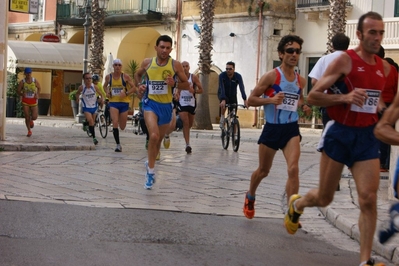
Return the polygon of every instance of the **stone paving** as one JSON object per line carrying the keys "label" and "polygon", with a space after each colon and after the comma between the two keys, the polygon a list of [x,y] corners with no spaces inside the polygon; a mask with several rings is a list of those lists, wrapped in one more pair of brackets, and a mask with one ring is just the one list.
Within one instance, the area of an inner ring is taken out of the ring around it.
{"label": "stone paving", "polygon": [[[242,129],[240,151],[234,152],[230,146],[226,151],[221,147],[220,134],[216,124],[211,131],[192,130],[191,137],[192,155],[187,155],[184,151],[185,146],[181,131],[172,134],[170,149],[161,148],[161,160],[155,164],[157,181],[152,191],[143,189],[146,154],[144,145],[145,136],[133,134],[134,129],[131,123],[121,135],[122,154],[114,152],[115,144],[111,131],[106,139],[102,139],[97,131],[98,146],[94,146],[91,140],[71,118],[62,118],[40,117],[36,123],[32,137],[26,138],[26,130],[22,119],[7,117],[6,140],[0,143],[0,162],[2,166],[0,176],[0,199],[6,200],[36,201],[99,207],[152,209],[206,214],[242,216],[242,207],[245,193],[248,188],[250,176],[258,162],[256,141],[260,134],[261,129]],[[304,230],[317,234],[319,222],[326,220],[355,240],[359,240],[359,232],[357,222],[359,211],[354,182],[345,172],[341,182],[341,190],[337,192],[333,203],[325,208],[307,208],[301,219]],[[282,219],[286,206],[286,200],[284,192],[286,177],[286,165],[282,153],[278,152],[269,176],[263,180],[257,191],[256,216]],[[301,129],[303,137],[300,164],[300,195],[305,193],[318,185],[319,155],[316,149],[321,130]],[[388,222],[387,210],[392,202],[387,199],[389,180],[381,179],[378,206],[378,227]],[[380,245],[375,237],[373,250],[399,265],[399,237],[395,236],[387,245]]]}

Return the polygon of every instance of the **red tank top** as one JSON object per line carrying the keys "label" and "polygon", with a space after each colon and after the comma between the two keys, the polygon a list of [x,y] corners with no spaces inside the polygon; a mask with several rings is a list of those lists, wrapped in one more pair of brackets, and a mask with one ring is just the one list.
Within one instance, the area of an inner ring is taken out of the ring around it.
{"label": "red tank top", "polygon": [[396,95],[398,88],[398,73],[395,67],[391,65],[391,67],[389,75],[387,77],[385,86],[383,91],[382,94],[383,99],[385,103],[392,103]]}
{"label": "red tank top", "polygon": [[[383,90],[386,80],[382,61],[378,56],[374,56],[376,63],[375,65],[370,65],[366,63],[358,56],[354,50],[346,50],[347,54],[352,58],[352,71],[341,81],[337,81],[328,91],[329,94],[337,93],[346,94],[357,88],[358,89],[367,89],[368,91],[369,99],[367,99],[369,106],[374,105],[379,105],[376,97]],[[334,106],[327,107],[327,110],[329,117],[337,122],[348,126],[359,127],[365,127],[373,125],[378,121],[377,111],[370,113],[351,110],[351,104],[342,104]],[[374,101],[371,105],[370,101]],[[379,97],[383,97],[380,94]]]}

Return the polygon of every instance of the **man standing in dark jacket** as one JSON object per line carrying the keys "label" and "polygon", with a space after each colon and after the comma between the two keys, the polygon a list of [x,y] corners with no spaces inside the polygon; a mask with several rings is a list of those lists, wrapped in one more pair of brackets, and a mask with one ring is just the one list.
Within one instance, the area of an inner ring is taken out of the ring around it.
{"label": "man standing in dark jacket", "polygon": [[220,102],[221,112],[220,124],[221,128],[223,127],[224,117],[226,106],[226,104],[237,104],[237,86],[239,86],[241,93],[242,98],[244,101],[244,105],[247,106],[247,98],[243,81],[242,77],[239,73],[235,72],[235,63],[230,61],[226,63],[226,71],[221,73],[219,77],[218,97]]}

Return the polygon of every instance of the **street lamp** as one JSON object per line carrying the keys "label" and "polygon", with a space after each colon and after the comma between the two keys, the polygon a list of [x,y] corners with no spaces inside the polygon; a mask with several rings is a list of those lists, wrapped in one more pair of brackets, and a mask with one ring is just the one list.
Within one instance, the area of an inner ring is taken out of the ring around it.
{"label": "street lamp", "polygon": [[[85,17],[85,23],[83,24],[84,28],[84,46],[83,65],[84,63],[83,69],[83,73],[87,73],[88,66],[89,34],[89,28],[91,25],[91,20],[90,22],[91,17],[92,7],[92,1],[97,1],[99,6],[99,8],[103,10],[107,8],[109,0],[76,0],[76,5],[81,8],[84,8],[85,12],[84,11]],[[78,123],[82,123],[83,121],[84,115],[82,112],[81,100],[80,99],[79,106],[79,114],[77,115]],[[84,81],[82,81],[82,84],[84,84]]]}
{"label": "street lamp", "polygon": [[85,8],[85,23],[83,24],[84,28],[84,67],[83,72],[85,73],[87,72],[88,60],[88,56],[89,28],[91,25],[91,20],[90,22],[92,7],[92,1],[98,1],[99,7],[101,9],[106,9],[108,5],[109,0],[76,0],[76,5],[81,8]]}

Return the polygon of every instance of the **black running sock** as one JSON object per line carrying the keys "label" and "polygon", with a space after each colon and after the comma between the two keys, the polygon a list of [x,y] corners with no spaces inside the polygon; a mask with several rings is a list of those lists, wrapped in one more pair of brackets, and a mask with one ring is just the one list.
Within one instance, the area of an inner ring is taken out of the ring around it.
{"label": "black running sock", "polygon": [[91,134],[94,139],[95,137],[95,133],[94,126],[89,126],[89,131]]}
{"label": "black running sock", "polygon": [[113,128],[113,135],[116,142],[116,144],[120,144],[119,135],[119,129],[117,128]]}

